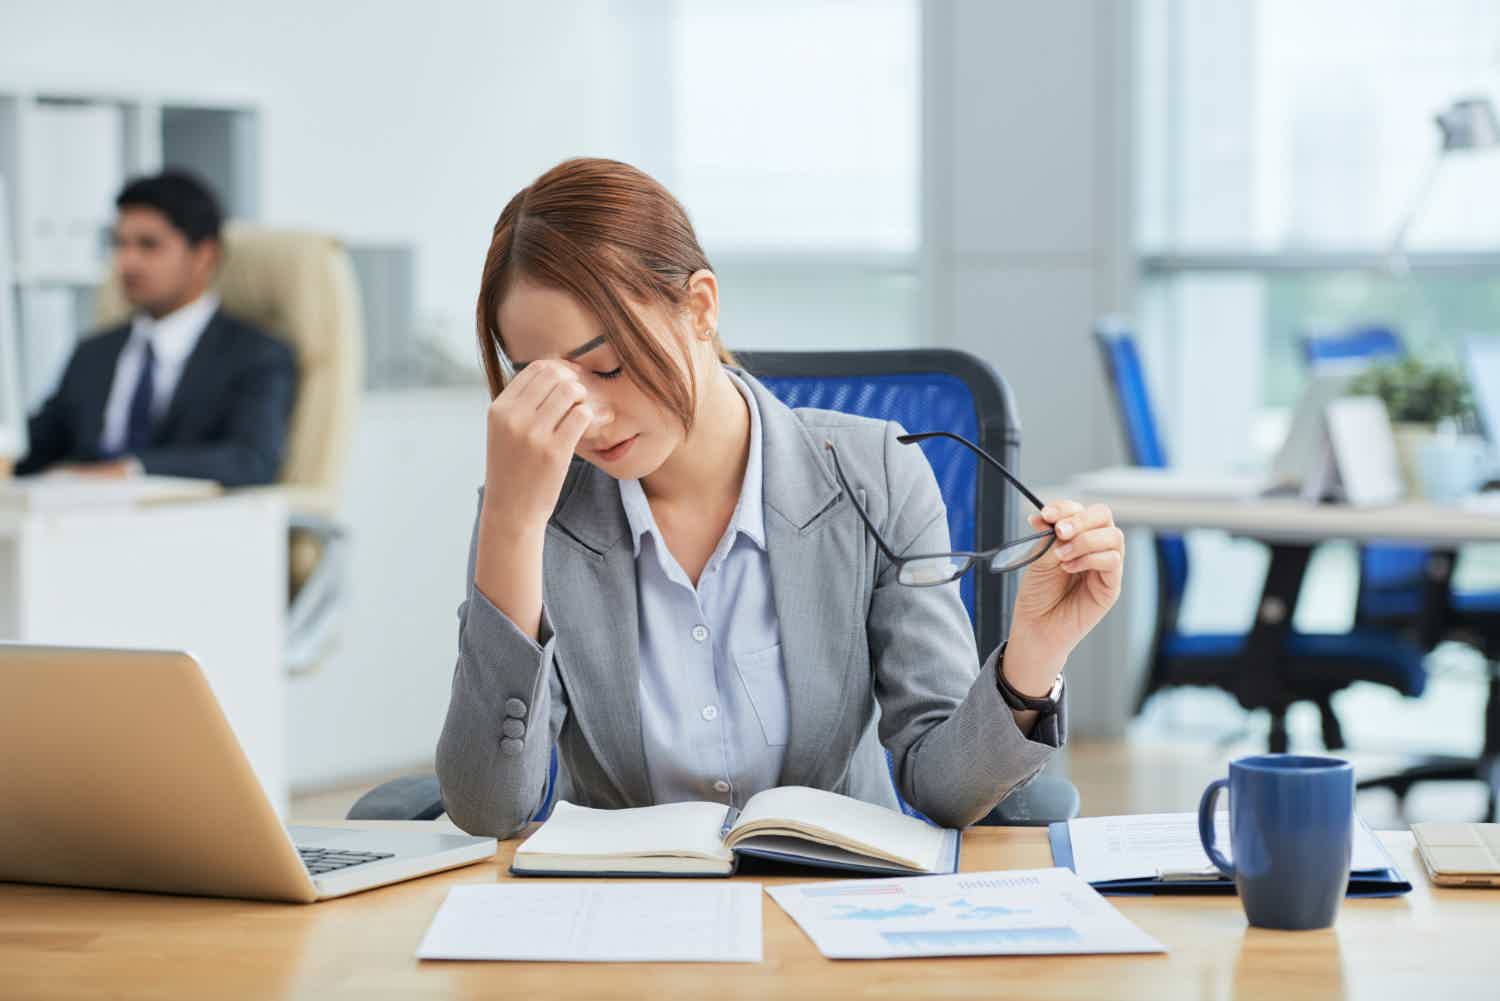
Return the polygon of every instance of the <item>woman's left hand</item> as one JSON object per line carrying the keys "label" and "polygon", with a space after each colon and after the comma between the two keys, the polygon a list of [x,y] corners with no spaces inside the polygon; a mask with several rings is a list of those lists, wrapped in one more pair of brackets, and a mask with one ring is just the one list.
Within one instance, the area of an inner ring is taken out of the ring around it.
{"label": "woman's left hand", "polygon": [[1010,649],[1023,645],[1031,658],[1061,666],[1078,642],[1097,624],[1116,602],[1121,590],[1124,555],[1124,537],[1107,506],[1098,503],[1087,508],[1072,500],[1048,503],[1039,514],[1032,514],[1028,520],[1033,530],[1054,529],[1057,540],[1040,559],[1026,568],[1015,604]]}

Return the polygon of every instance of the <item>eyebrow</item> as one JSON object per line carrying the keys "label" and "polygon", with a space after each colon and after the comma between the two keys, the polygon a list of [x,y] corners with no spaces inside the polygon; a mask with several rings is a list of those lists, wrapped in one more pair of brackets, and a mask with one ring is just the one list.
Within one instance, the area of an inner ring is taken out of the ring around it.
{"label": "eyebrow", "polygon": [[[605,335],[600,335],[567,353],[562,357],[566,360],[575,360],[606,343]],[[513,370],[518,373],[525,369],[530,362],[513,363]]]}

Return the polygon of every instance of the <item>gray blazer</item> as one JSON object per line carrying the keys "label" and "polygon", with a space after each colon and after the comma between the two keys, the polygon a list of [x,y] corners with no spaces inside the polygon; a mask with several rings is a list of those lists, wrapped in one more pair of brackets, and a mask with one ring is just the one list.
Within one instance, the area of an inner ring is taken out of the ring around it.
{"label": "gray blazer", "polygon": [[[763,429],[765,530],[790,703],[790,732],[779,784],[823,788],[894,808],[897,804],[883,748],[890,751],[902,798],[943,826],[968,826],[1038,772],[1066,733],[1064,712],[1043,718],[1029,739],[1019,730],[997,687],[994,653],[980,666],[972,628],[956,587],[903,587],[838,485],[823,443],[833,441],[847,476],[876,524],[897,551],[940,552],[950,547],[944,506],[932,470],[918,447],[897,443],[900,425],[816,409],[790,410],[753,377],[743,375],[759,402]],[[541,645],[517,629],[474,585],[475,544],[470,547],[467,600],[459,607],[459,650],[447,716],[437,747],[436,768],[447,813],[466,832],[513,837],[543,801],[552,749],[561,757],[557,797],[591,807],[622,808],[652,804],[640,720],[636,574],[628,526],[613,478],[575,458],[546,528]]]}

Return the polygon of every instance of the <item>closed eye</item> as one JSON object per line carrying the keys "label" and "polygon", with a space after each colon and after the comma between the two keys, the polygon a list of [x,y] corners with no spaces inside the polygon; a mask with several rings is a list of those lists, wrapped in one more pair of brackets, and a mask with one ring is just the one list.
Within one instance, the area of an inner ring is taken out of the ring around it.
{"label": "closed eye", "polygon": [[617,367],[616,369],[605,372],[596,372],[593,374],[602,379],[611,379],[619,377],[623,371],[623,367]]}

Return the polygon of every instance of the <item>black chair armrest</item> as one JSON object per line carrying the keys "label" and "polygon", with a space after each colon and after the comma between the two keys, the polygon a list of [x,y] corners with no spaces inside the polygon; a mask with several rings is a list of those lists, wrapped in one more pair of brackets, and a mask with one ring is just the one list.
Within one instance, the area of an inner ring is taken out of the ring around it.
{"label": "black chair armrest", "polygon": [[1042,774],[1004,799],[988,814],[977,822],[976,826],[1019,826],[1044,827],[1051,823],[1065,821],[1078,815],[1080,808],[1080,796],[1076,788],[1065,779]]}
{"label": "black chair armrest", "polygon": [[366,793],[351,807],[346,816],[350,820],[432,820],[442,815],[444,811],[438,780],[435,775],[413,775],[390,780]]}

